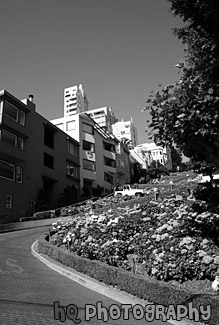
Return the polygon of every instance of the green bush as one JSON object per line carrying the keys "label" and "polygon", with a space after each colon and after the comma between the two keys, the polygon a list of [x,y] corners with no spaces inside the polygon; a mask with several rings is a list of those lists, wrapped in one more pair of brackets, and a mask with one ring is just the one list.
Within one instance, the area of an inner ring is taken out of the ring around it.
{"label": "green bush", "polygon": [[196,201],[192,203],[192,207],[193,211],[198,213],[199,214],[200,214],[207,211],[208,207],[206,203],[202,201],[198,200],[196,200]]}
{"label": "green bush", "polygon": [[199,185],[194,191],[194,195],[197,200],[205,201],[206,202],[211,205],[218,206],[219,204],[219,199],[218,201],[219,195],[219,187],[214,187],[210,184],[212,183],[205,183],[207,184]]}
{"label": "green bush", "polygon": [[211,305],[211,317],[206,323],[210,325],[217,325],[219,317],[219,302],[217,296],[206,294],[205,295],[199,294],[194,294],[194,292],[188,288],[182,288],[181,285],[168,284],[151,278],[133,274],[124,270],[96,261],[91,261],[88,259],[78,256],[60,248],[56,247],[46,241],[43,235],[38,242],[38,248],[39,252],[49,256],[62,264],[72,267],[77,271],[88,275],[106,284],[115,286],[119,289],[131,294],[139,298],[144,299],[156,304],[161,304],[165,306],[180,304],[186,305],[188,302],[192,302],[194,307],[198,307],[201,305]]}
{"label": "green bush", "polygon": [[59,208],[57,209],[55,209],[55,217],[59,217],[61,214],[61,209]]}

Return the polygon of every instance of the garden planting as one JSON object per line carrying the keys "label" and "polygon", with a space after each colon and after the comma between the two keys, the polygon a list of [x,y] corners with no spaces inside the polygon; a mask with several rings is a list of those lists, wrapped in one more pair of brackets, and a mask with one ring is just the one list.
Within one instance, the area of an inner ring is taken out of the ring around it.
{"label": "garden planting", "polygon": [[[188,305],[191,301],[194,307],[211,305],[211,317],[206,323],[210,325],[217,325],[219,316],[219,303],[218,294],[212,288],[212,284],[219,267],[219,223],[218,204],[215,200],[217,189],[210,191],[202,188],[188,196],[193,185],[185,182],[178,183],[173,191],[167,190],[160,192],[158,197],[153,194],[140,198],[125,197],[121,198],[111,197],[99,199],[95,201],[91,200],[82,205],[62,208],[60,214],[60,220],[52,225],[53,229],[49,229],[49,233],[38,240],[37,249],[40,253],[46,255],[64,265],[106,284],[144,300],[165,306],[181,304]],[[68,221],[63,223],[61,217],[68,215]]]}
{"label": "garden planting", "polygon": [[211,291],[210,281],[212,281],[219,266],[219,249],[218,244],[219,222],[219,214],[208,212],[205,203],[188,198],[185,191],[182,195],[174,194],[168,195],[162,199],[154,200],[153,196],[127,200],[112,197],[98,200],[94,202],[89,202],[77,211],[67,210],[69,216],[74,213],[64,225],[61,221],[54,225],[49,240],[51,244],[66,249],[71,253],[92,260],[97,260],[112,266],[120,268],[142,276],[148,276],[158,280],[168,282],[172,284],[185,284],[195,280],[199,283],[204,281],[205,285],[201,284],[202,290]]}

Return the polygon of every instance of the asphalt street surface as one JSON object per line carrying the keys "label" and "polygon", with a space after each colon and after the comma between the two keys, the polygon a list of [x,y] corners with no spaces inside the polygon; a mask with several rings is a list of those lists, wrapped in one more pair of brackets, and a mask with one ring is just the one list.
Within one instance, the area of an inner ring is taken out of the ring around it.
{"label": "asphalt street surface", "polygon": [[[128,324],[136,325],[147,324],[159,325],[163,324],[167,325],[171,323],[155,320],[149,323],[145,319],[139,320],[134,319],[132,313],[129,313],[129,320],[120,319],[114,320],[109,316],[107,321],[99,320],[91,313],[95,313],[94,309],[90,309],[86,311],[86,304],[91,304],[95,305],[99,301],[108,311],[112,304],[120,306],[118,302],[88,289],[61,275],[48,267],[31,254],[31,246],[40,235],[45,233],[48,228],[39,228],[37,229],[25,230],[0,234],[0,324],[3,325],[11,324],[15,325],[38,324],[105,324],[113,324],[117,325]],[[57,307],[66,307],[61,309]]]}

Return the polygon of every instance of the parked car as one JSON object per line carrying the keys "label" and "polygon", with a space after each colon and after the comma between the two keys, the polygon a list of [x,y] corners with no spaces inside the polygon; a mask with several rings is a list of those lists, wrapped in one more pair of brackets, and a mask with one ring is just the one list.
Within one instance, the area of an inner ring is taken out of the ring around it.
{"label": "parked car", "polygon": [[147,190],[139,188],[139,185],[137,184],[126,184],[124,185],[116,186],[114,189],[114,196],[133,196],[140,197],[145,195]]}

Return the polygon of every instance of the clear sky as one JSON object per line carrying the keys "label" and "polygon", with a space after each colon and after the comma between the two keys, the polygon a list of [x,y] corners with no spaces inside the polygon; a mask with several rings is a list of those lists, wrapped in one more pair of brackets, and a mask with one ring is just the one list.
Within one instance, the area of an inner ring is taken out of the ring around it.
{"label": "clear sky", "polygon": [[0,54],[0,89],[5,89],[20,99],[27,98],[32,93],[39,113],[49,119],[57,118],[63,116],[63,90],[68,87],[82,83],[90,105],[90,109],[106,106],[112,106],[118,119],[130,120],[131,116],[138,131],[139,143],[147,142],[147,137],[145,131],[147,115],[141,111],[150,92],[157,89],[158,84],[164,84],[176,81],[179,77],[175,64],[184,57],[183,48],[180,41],[172,34],[172,29],[182,24],[179,19],[172,17],[169,11],[170,5],[164,0],[0,0],[1,17],[0,22],[1,39]]}

